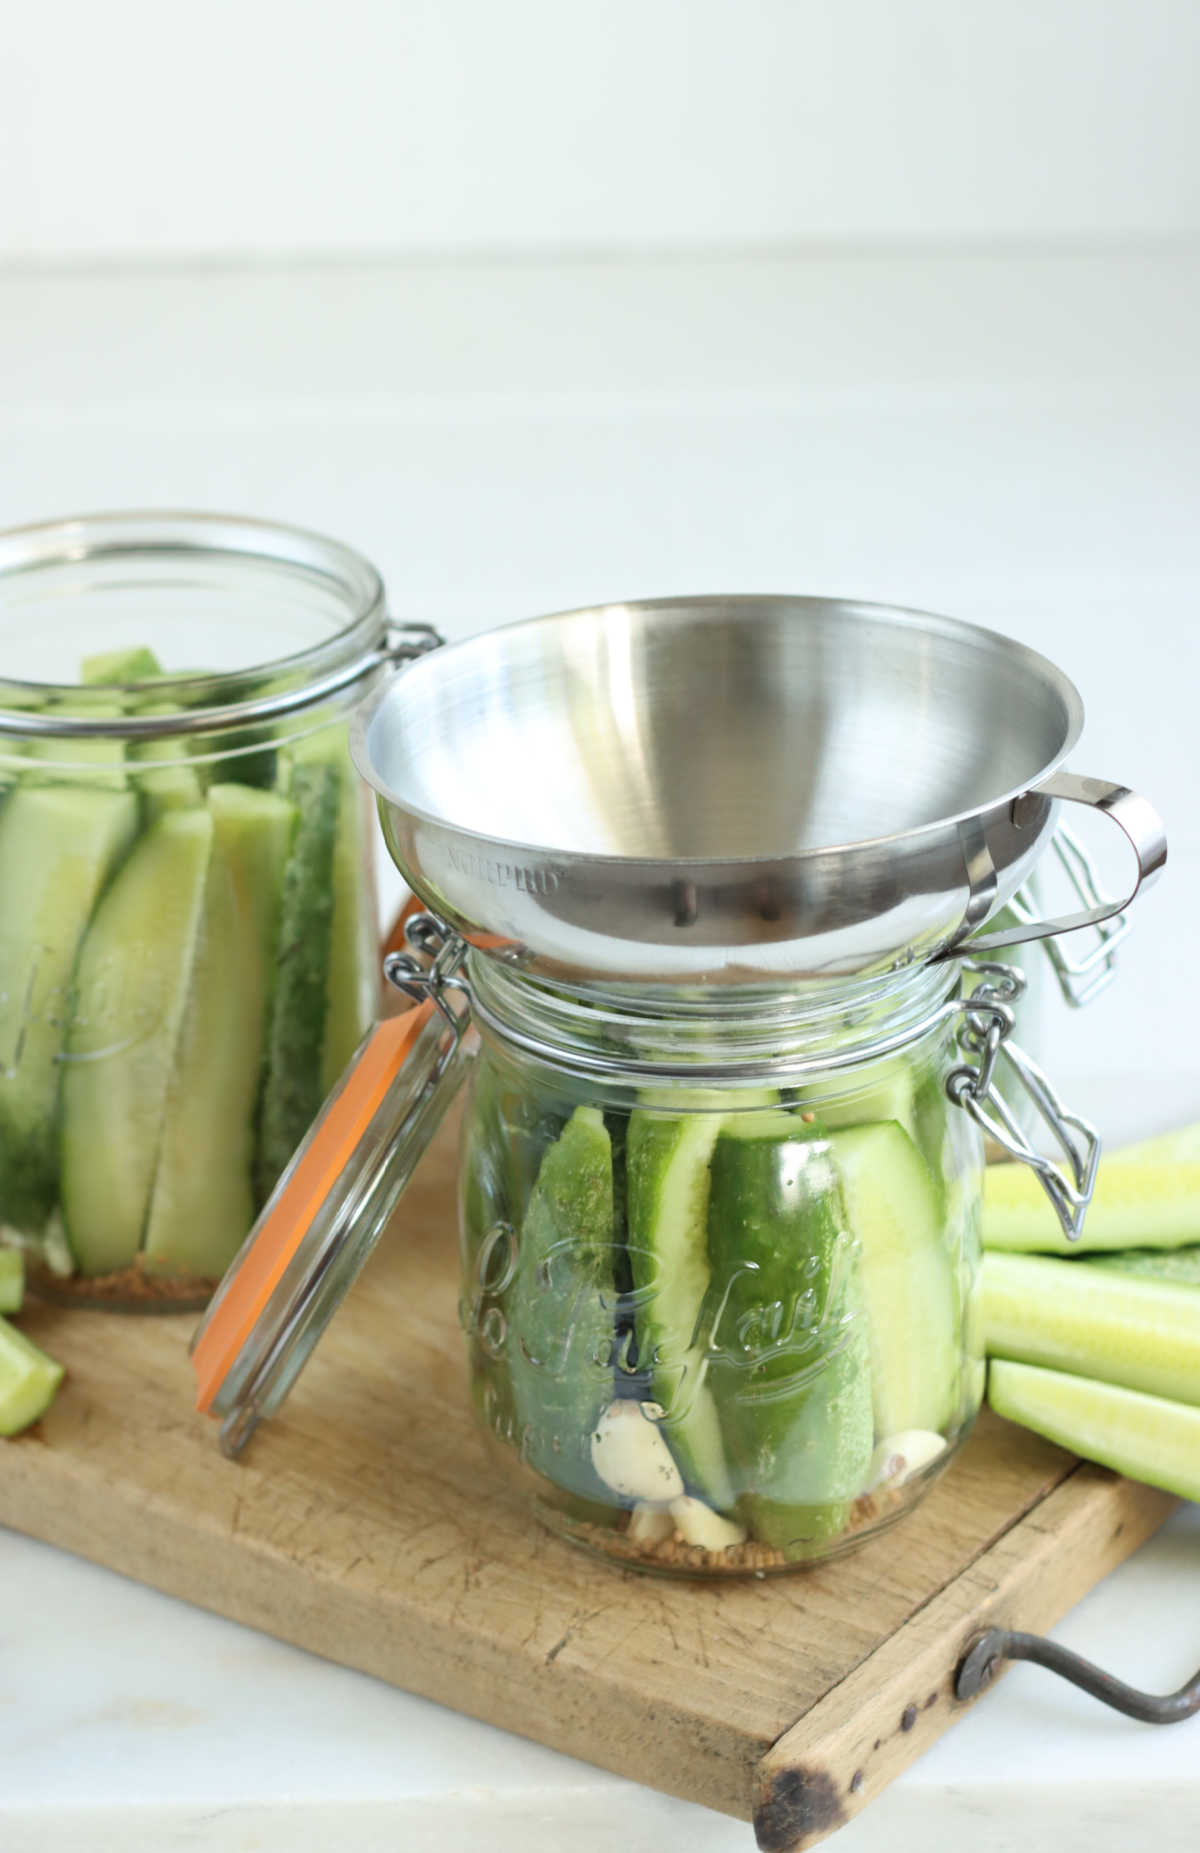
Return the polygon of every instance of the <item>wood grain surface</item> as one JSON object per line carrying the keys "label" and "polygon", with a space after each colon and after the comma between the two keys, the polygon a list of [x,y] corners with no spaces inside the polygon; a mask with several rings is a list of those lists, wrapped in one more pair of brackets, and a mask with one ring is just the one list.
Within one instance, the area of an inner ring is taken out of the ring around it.
{"label": "wood grain surface", "polygon": [[260,1429],[237,1464],[219,1456],[215,1424],[191,1411],[190,1320],[31,1306],[22,1324],[68,1366],[68,1381],[42,1424],[0,1451],[0,1521],[207,1608],[622,1774],[755,1822],[761,1845],[773,1853],[814,1843],[872,1797],[953,1718],[952,1672],[983,1617],[1043,1629],[1161,1522],[1173,1505],[987,1415],[949,1472],[912,1517],[840,1562],[784,1576],[708,1584],[645,1576],[592,1558],[546,1532],[481,1441],[468,1400],[457,1303],[453,1122],[422,1163],[396,1221],[277,1418]]}

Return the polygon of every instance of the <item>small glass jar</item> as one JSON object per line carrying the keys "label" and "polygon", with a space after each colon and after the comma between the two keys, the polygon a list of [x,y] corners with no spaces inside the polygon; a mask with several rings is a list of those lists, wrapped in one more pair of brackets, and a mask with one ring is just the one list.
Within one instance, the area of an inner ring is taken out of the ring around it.
{"label": "small glass jar", "polygon": [[201,1305],[228,1263],[380,1005],[373,811],[347,756],[346,719],[388,656],[382,584],[370,564],[328,540],[269,524],[191,514],[118,514],[63,522],[0,535],[0,1232],[29,1251],[38,1286],[62,1299],[146,1309]]}
{"label": "small glass jar", "polygon": [[974,1304],[983,1146],[975,1124],[947,1098],[947,1076],[962,1064],[956,971],[939,966],[718,1007],[550,989],[473,953],[466,971],[480,1037],[463,1124],[460,1172],[461,1304],[476,1411],[497,1452],[555,1531],[631,1566],[696,1574],[779,1570],[839,1553],[899,1518],[947,1464],[969,1429],[982,1399],[983,1365]]}

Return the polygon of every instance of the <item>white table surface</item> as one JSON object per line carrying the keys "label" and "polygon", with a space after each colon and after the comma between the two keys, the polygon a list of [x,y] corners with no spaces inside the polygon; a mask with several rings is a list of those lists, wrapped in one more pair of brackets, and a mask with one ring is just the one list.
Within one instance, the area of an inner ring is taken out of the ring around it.
{"label": "white table surface", "polygon": [[[303,522],[356,543],[385,570],[394,610],[459,634],[514,616],[595,599],[711,589],[821,591],[952,611],[1035,642],[1076,677],[1090,712],[1077,767],[1145,789],[1167,815],[1173,862],[1123,950],[1121,983],[1082,1017],[1052,1014],[1052,1070],[1070,1099],[1119,1136],[1200,1115],[1192,924],[1200,915],[1196,690],[1200,683],[1198,252],[1147,245],[1106,251],[846,255],[766,260],[10,274],[0,276],[0,523],[133,504],[218,506]],[[6,1853],[300,1853],[353,1846],[361,1853],[692,1847],[699,1853],[749,1846],[750,1831],[332,1666],[8,1533],[0,1536],[0,1845]],[[1160,1732],[1115,1718],[1035,1669],[1018,1668],[836,1842],[847,1850],[929,1848],[968,1834],[975,1853],[1194,1848],[1200,1838],[1200,1724]],[[1175,1686],[1200,1664],[1200,1513],[1182,1516],[1080,1605],[1057,1633],[1140,1684]]]}

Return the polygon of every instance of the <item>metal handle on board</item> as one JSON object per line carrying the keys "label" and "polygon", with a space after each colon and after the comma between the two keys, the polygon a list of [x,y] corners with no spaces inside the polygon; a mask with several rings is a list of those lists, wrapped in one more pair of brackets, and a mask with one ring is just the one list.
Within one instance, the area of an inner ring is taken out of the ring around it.
{"label": "metal handle on board", "polygon": [[1082,1689],[1106,1705],[1139,1721],[1160,1725],[1178,1723],[1200,1712],[1200,1671],[1177,1691],[1163,1696],[1145,1692],[1122,1681],[1081,1656],[1042,1636],[994,1627],[979,1635],[970,1645],[955,1674],[955,1697],[964,1701],[975,1698],[993,1677],[1003,1660],[1020,1660],[1037,1664]]}

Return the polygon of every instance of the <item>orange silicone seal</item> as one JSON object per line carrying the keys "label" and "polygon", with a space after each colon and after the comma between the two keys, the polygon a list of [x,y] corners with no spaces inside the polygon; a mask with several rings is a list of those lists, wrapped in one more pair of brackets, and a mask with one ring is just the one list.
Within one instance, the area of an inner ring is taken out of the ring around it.
{"label": "orange silicone seal", "polygon": [[245,1343],[316,1216],[346,1166],[435,1007],[431,1000],[417,1009],[378,1024],[330,1105],[318,1120],[290,1175],[266,1206],[252,1241],[226,1282],[195,1342],[192,1359],[197,1381],[196,1409],[208,1411]]}

